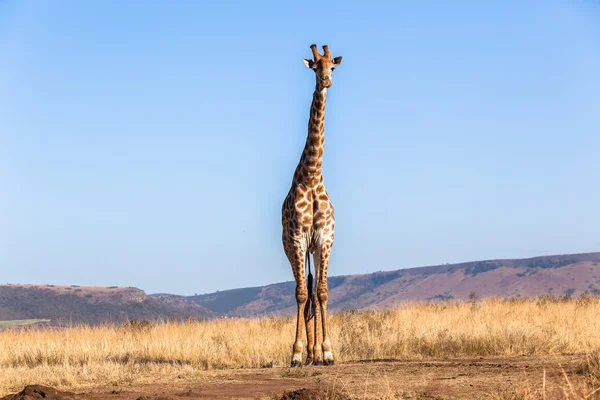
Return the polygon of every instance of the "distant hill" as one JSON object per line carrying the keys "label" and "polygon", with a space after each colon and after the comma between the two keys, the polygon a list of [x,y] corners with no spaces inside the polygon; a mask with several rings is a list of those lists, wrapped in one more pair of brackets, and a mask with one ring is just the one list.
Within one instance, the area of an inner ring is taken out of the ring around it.
{"label": "distant hill", "polygon": [[167,295],[152,297],[147,295],[142,290],[135,288],[59,286],[49,285],[0,285],[0,320],[45,319],[50,319],[52,324],[60,324],[72,322],[90,323],[94,324],[108,322],[121,322],[133,319],[155,319],[159,318],[172,319],[182,319],[187,317],[206,318],[210,317],[214,314],[203,307],[180,296]]}
{"label": "distant hill", "polygon": [[[479,297],[498,296],[508,297],[533,296],[545,294],[563,295],[567,294],[578,295],[587,290],[592,295],[600,295],[600,253],[582,254],[546,256],[526,259],[493,260],[441,265],[357,275],[329,277],[329,308],[333,310],[350,309],[373,309],[390,307],[411,301],[437,301],[467,298],[472,291]],[[293,315],[295,311],[295,282],[291,281],[259,287],[243,288],[189,297],[162,293],[149,295],[137,288],[60,286],[46,285],[0,285],[0,320],[51,319],[53,324],[73,322],[93,323],[120,322],[132,319],[163,319],[204,318],[227,316],[250,316],[276,314]]]}
{"label": "distant hill", "polygon": [[[600,253],[546,256],[524,259],[491,260],[415,268],[359,275],[329,277],[329,308],[333,310],[348,309],[385,308],[409,301],[430,301],[452,299],[465,299],[473,291],[480,297],[495,296],[512,297],[548,294],[562,295],[568,293],[575,295],[588,291],[595,295],[600,294]],[[229,290],[189,297],[193,301],[218,315],[245,316],[268,314],[293,314],[295,310],[295,282],[291,281],[266,286]]]}

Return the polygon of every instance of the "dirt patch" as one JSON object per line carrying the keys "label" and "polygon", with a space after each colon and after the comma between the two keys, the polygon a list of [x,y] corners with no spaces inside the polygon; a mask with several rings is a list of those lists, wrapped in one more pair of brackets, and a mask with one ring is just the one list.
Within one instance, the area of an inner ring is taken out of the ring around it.
{"label": "dirt patch", "polygon": [[337,364],[331,367],[304,367],[296,369],[284,368],[221,370],[217,371],[201,371],[171,380],[147,384],[97,387],[84,393],[73,387],[74,394],[40,386],[28,386],[21,392],[7,396],[0,400],[168,400],[205,399],[337,400],[398,398],[415,400],[446,399],[535,398],[564,399],[564,393],[578,392],[579,397],[573,395],[568,398],[583,398],[595,388],[586,385],[585,374],[581,372],[587,360],[584,355],[563,356],[484,358],[429,360],[399,360],[357,361]]}
{"label": "dirt patch", "polygon": [[65,392],[60,391],[53,388],[39,385],[27,385],[21,392],[11,395],[5,397],[0,400],[36,400],[40,399],[49,400],[63,400],[72,399],[74,395],[73,393]]}
{"label": "dirt patch", "polygon": [[329,392],[316,389],[305,388],[283,393],[277,400],[349,400],[352,398],[347,395],[339,392]]}

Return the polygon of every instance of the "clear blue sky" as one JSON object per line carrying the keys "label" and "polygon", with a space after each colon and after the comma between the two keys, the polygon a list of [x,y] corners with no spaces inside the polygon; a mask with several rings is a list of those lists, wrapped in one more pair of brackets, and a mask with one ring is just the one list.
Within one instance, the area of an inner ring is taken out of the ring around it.
{"label": "clear blue sky", "polygon": [[330,265],[330,276],[471,260],[600,251],[600,3],[590,0],[414,2],[253,2],[1,0],[0,5],[0,282],[136,286],[148,291],[189,294],[293,280],[281,243],[280,210],[305,140],[314,76],[302,63],[311,43],[328,44],[334,55],[344,56],[329,92],[326,117],[325,182],[336,209],[336,239]]}

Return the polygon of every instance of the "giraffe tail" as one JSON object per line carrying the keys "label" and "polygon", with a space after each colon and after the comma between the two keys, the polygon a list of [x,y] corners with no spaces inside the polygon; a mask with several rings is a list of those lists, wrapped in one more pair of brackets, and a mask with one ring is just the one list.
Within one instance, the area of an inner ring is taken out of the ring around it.
{"label": "giraffe tail", "polygon": [[309,309],[308,319],[310,319],[314,316],[314,312],[313,289],[313,276],[311,270],[310,256],[310,252],[308,250],[306,253],[306,262],[308,270],[307,284],[308,290],[308,300],[306,305]]}

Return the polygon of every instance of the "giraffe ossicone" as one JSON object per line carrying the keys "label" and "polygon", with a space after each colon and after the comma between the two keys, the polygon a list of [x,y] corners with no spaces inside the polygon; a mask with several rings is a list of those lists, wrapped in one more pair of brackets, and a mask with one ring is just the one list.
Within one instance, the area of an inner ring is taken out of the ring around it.
{"label": "giraffe ossicone", "polygon": [[[292,347],[292,367],[301,366],[304,346],[302,339],[304,328],[306,328],[307,346],[306,364],[327,365],[334,365],[333,351],[329,333],[329,325],[327,310],[328,298],[327,269],[334,238],[335,217],[333,205],[325,188],[322,172],[322,162],[324,147],[324,120],[327,89],[332,86],[332,74],[335,68],[341,64],[342,57],[332,57],[327,45],[323,45],[323,56],[318,50],[314,43],[311,47],[313,59],[304,59],[305,65],[314,71],[316,80],[308,125],[308,134],[302,155],[294,173],[291,187],[282,205],[282,240],[285,253],[291,265],[296,283],[297,320],[295,341]],[[313,257],[315,274],[314,285],[310,269],[310,253]],[[309,270],[307,284],[306,266]]]}

